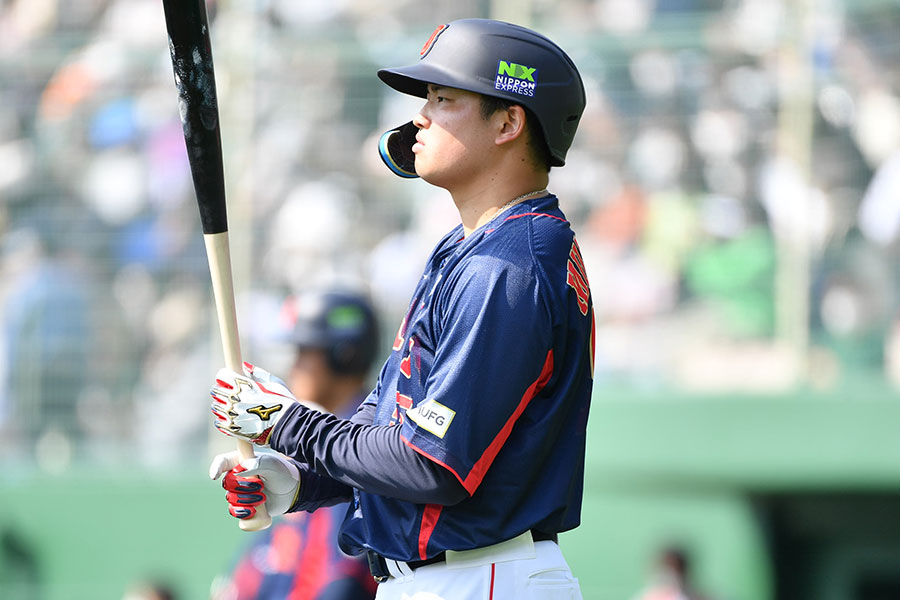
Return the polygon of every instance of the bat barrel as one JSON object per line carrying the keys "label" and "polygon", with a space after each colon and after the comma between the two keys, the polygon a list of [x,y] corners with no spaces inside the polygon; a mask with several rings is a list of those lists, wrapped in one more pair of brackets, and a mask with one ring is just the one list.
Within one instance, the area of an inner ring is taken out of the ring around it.
{"label": "bat barrel", "polygon": [[163,0],[174,78],[179,97],[179,110],[204,234],[213,234],[227,231],[227,215],[225,203],[224,175],[217,95],[207,13],[204,0]]}

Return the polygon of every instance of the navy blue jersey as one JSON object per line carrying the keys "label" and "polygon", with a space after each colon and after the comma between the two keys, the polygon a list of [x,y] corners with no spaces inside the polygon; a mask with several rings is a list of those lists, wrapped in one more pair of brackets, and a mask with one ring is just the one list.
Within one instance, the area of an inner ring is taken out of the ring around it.
{"label": "navy blue jersey", "polygon": [[593,311],[588,283],[577,241],[554,196],[515,205],[464,238],[461,225],[443,238],[430,257],[375,389],[364,402],[375,406],[374,424],[399,426],[404,444],[451,471],[471,496],[454,505],[418,504],[359,491],[339,533],[342,547],[351,552],[369,549],[398,560],[425,559],[448,549],[465,550],[508,540],[530,529],[550,533],[566,531],[579,525],[583,483],[585,436],[592,384],[593,356]]}

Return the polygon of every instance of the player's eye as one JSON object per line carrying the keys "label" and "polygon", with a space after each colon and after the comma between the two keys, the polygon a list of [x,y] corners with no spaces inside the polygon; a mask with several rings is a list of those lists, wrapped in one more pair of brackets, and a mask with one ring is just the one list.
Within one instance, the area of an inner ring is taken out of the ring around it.
{"label": "player's eye", "polygon": [[434,87],[430,87],[427,91],[427,99],[432,102],[437,103],[442,103],[449,100],[449,98],[445,96],[440,94],[443,89],[436,86]]}

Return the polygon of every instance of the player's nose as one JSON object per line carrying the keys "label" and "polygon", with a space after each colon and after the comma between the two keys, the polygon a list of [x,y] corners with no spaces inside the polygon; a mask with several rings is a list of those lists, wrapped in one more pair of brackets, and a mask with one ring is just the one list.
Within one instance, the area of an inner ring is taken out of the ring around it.
{"label": "player's nose", "polygon": [[412,121],[415,126],[419,129],[425,129],[430,121],[429,121],[428,117],[423,114],[426,111],[424,106],[414,117]]}

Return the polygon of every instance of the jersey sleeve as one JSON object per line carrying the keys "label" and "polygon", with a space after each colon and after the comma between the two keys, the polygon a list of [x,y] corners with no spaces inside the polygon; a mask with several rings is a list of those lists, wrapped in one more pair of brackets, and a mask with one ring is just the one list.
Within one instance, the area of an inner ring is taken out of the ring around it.
{"label": "jersey sleeve", "polygon": [[297,403],[287,408],[285,414],[275,427],[270,440],[271,448],[293,458],[301,472],[302,482],[297,501],[291,510],[310,510],[349,498],[353,488],[371,493],[415,503],[453,504],[462,500],[466,495],[455,479],[444,470],[403,444],[399,431],[393,427],[368,425],[338,418],[334,415],[310,409]]}
{"label": "jersey sleeve", "polygon": [[298,469],[301,483],[299,487],[297,496],[287,512],[307,511],[311,512],[323,507],[331,506],[348,501],[352,498],[352,487],[326,476],[318,474],[311,470],[307,464],[294,461]]}
{"label": "jersey sleeve", "polygon": [[552,325],[550,313],[543,299],[539,273],[527,262],[482,255],[469,257],[463,270],[444,285],[436,304],[442,329],[434,351],[434,363],[425,384],[425,398],[407,412],[401,430],[404,441],[414,449],[449,469],[471,495],[475,492],[494,459],[507,441],[513,427],[528,405],[546,383],[552,371]]}

